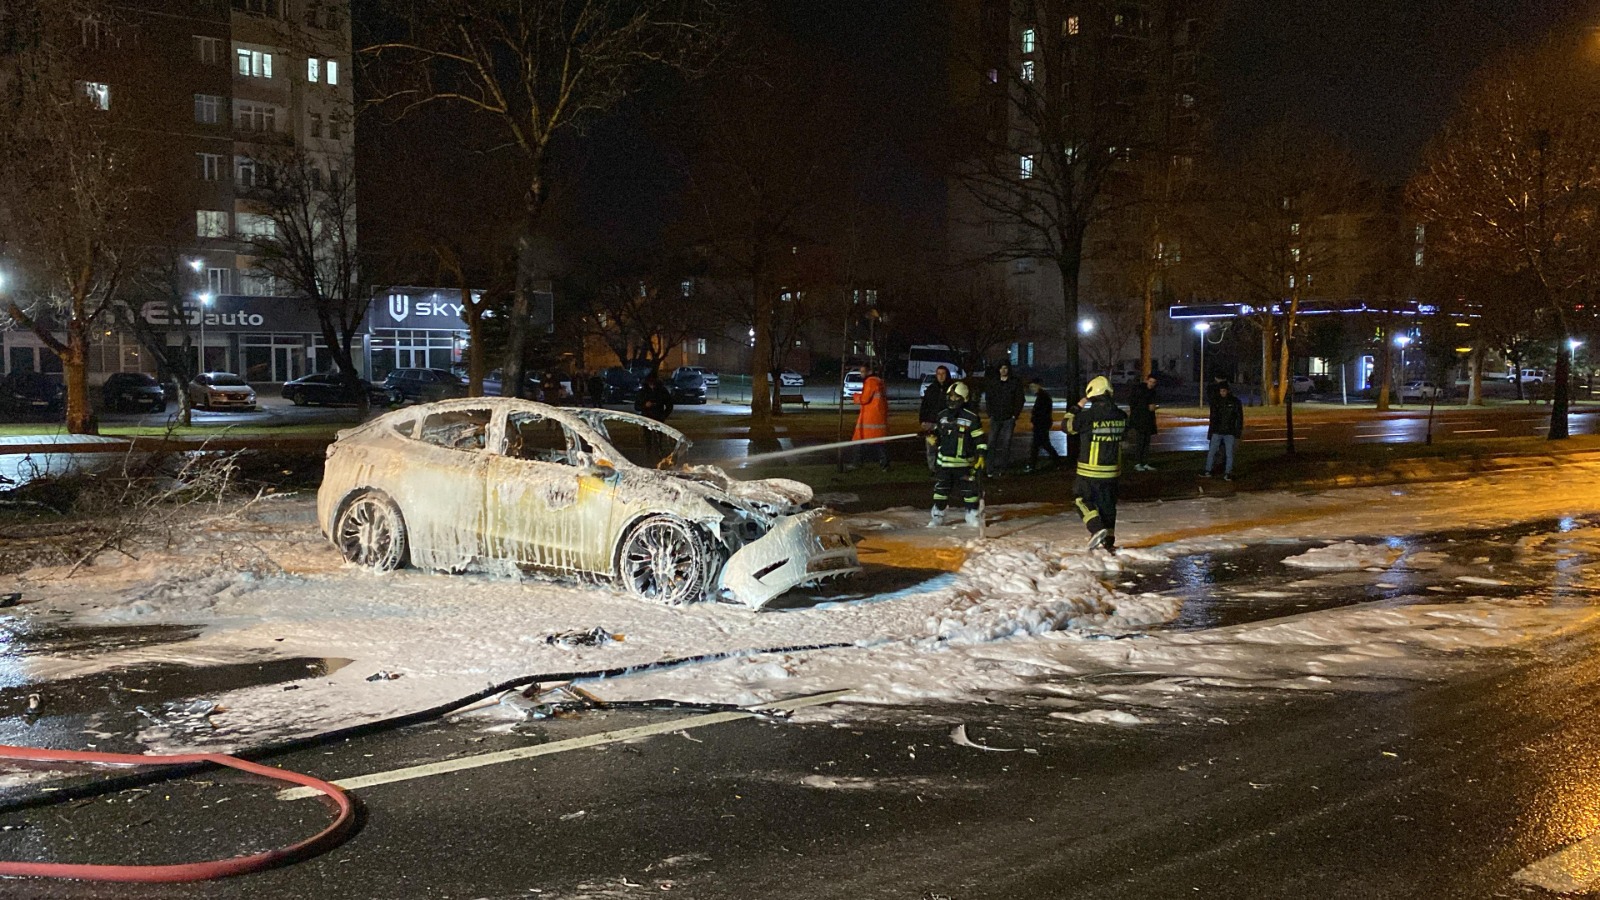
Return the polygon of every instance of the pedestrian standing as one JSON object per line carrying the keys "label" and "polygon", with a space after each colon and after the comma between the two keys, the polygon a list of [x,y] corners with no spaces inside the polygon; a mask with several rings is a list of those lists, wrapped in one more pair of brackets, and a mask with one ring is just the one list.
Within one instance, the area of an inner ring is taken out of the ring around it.
{"label": "pedestrian standing", "polygon": [[1219,450],[1224,458],[1223,479],[1232,482],[1236,445],[1242,435],[1244,417],[1242,403],[1233,394],[1229,385],[1224,383],[1217,387],[1216,398],[1211,404],[1208,438],[1209,445],[1204,469],[1201,478],[1210,478]]}
{"label": "pedestrian standing", "polygon": [[[936,368],[933,381],[925,385],[921,399],[919,411],[919,430],[926,437],[932,435],[939,416],[947,404],[947,393],[951,385],[951,374],[948,367],[941,365]],[[926,460],[930,473],[937,473],[936,454],[936,441],[926,440]]]}
{"label": "pedestrian standing", "polygon": [[992,439],[990,443],[990,457],[987,468],[992,473],[998,476],[1010,462],[1011,445],[1017,420],[1025,405],[1024,388],[1020,381],[1012,377],[1009,364],[1002,363],[998,368],[998,377],[988,387],[988,409]]}
{"label": "pedestrian standing", "polygon": [[888,435],[888,403],[884,382],[873,371],[871,365],[862,365],[859,370],[862,376],[862,389],[853,397],[854,401],[860,408],[852,439],[857,442],[868,441],[873,443],[857,444],[854,467],[858,467],[866,456],[875,456],[883,470],[890,468],[886,445],[882,442]]}
{"label": "pedestrian standing", "polygon": [[1053,398],[1049,392],[1044,389],[1041,378],[1033,378],[1029,384],[1028,389],[1033,398],[1033,402],[1030,414],[1032,429],[1032,438],[1031,449],[1027,471],[1031,472],[1035,470],[1041,449],[1048,452],[1050,469],[1060,464],[1061,456],[1055,449],[1051,438],[1054,425],[1053,408]]}
{"label": "pedestrian standing", "polygon": [[978,479],[983,470],[988,447],[981,419],[975,411],[967,408],[970,390],[966,384],[955,381],[948,390],[946,408],[939,414],[934,431],[928,439],[935,444],[937,469],[929,527],[942,525],[951,496],[959,494],[967,510],[965,520],[968,525],[981,526],[979,507],[981,496]]}
{"label": "pedestrian standing", "polygon": [[589,376],[588,391],[591,404],[596,407],[603,406],[608,397],[607,383],[602,372],[596,372]]}
{"label": "pedestrian standing", "polygon": [[1157,430],[1157,409],[1155,389],[1158,380],[1151,374],[1134,386],[1130,402],[1128,427],[1133,443],[1134,470],[1139,471],[1153,471],[1154,467],[1148,464],[1149,451],[1152,438]]}
{"label": "pedestrian standing", "polygon": [[1117,495],[1121,446],[1128,422],[1127,415],[1112,401],[1110,381],[1104,376],[1097,376],[1088,383],[1085,396],[1066,415],[1066,430],[1082,437],[1074,487],[1075,504],[1091,536],[1088,548],[1102,547],[1114,552]]}

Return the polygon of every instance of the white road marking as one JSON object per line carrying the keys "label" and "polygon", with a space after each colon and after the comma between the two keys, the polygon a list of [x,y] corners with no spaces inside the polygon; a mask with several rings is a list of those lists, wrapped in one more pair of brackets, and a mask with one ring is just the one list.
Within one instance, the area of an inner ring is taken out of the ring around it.
{"label": "white road marking", "polygon": [[1600,881],[1600,835],[1595,835],[1571,845],[1514,873],[1513,880],[1539,887],[1555,893],[1572,894],[1586,892]]}
{"label": "white road marking", "polygon": [[[750,711],[712,713],[612,731],[543,744],[448,760],[332,781],[336,786],[350,790],[410,780],[528,758],[597,746],[643,737],[753,718],[760,715],[760,710],[791,710],[833,702],[853,692],[844,690],[796,698],[781,702],[746,708]],[[276,797],[281,800],[294,800],[319,795],[306,787],[280,791]]]}
{"label": "white road marking", "polygon": [[1490,428],[1490,429],[1455,430],[1450,433],[1454,434],[1464,434],[1487,433],[1498,432],[1499,429]]}
{"label": "white road marking", "polygon": [[1365,437],[1406,437],[1411,435],[1407,432],[1394,432],[1372,433],[1362,433],[1358,432],[1353,435],[1358,438]]}

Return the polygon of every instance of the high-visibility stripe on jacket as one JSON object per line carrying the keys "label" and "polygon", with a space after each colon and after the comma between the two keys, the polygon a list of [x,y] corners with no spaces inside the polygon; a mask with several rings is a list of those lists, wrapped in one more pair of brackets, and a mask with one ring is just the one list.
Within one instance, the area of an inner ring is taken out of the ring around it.
{"label": "high-visibility stripe on jacket", "polygon": [[1127,416],[1109,397],[1102,395],[1091,400],[1087,408],[1070,410],[1066,416],[1067,432],[1086,436],[1080,447],[1077,475],[1093,478],[1117,478],[1120,473],[1120,453],[1123,436],[1127,428]]}
{"label": "high-visibility stripe on jacket", "polygon": [[852,439],[858,440],[887,437],[888,431],[888,404],[883,382],[878,376],[869,376],[864,379],[861,391],[852,399],[861,407],[859,412]]}
{"label": "high-visibility stripe on jacket", "polygon": [[986,436],[979,414],[965,408],[958,410],[948,407],[941,411],[935,424],[936,462],[940,467],[955,468],[970,467],[987,452]]}

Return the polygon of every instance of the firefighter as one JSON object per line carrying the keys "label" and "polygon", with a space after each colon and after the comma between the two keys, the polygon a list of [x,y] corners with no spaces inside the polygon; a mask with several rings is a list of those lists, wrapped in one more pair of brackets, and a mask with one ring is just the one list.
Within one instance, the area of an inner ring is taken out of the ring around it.
{"label": "firefighter", "polygon": [[1121,444],[1128,422],[1127,415],[1113,402],[1111,384],[1105,376],[1098,376],[1089,381],[1084,399],[1067,413],[1066,430],[1082,437],[1074,488],[1075,504],[1091,536],[1088,546],[1090,550],[1101,547],[1114,552],[1114,536]]}
{"label": "firefighter", "polygon": [[935,446],[936,479],[929,527],[941,526],[952,494],[958,492],[967,509],[965,521],[969,525],[980,526],[979,500],[981,495],[978,480],[984,468],[987,444],[981,419],[977,413],[967,407],[971,390],[964,382],[954,382],[948,391],[946,408],[940,412],[928,440]]}

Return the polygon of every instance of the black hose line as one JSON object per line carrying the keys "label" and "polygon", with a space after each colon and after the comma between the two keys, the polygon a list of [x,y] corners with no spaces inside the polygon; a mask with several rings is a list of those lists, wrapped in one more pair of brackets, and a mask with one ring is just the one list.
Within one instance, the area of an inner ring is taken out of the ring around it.
{"label": "black hose line", "polygon": [[[663,669],[742,657],[855,647],[854,643],[838,642],[830,643],[716,652],[599,670],[547,673],[522,676],[494,684],[461,698],[418,711],[349,726],[322,733],[265,744],[231,753],[237,758],[259,762],[268,758],[434,720],[457,710],[506,691],[540,683],[606,679]],[[35,795],[0,803],[0,814],[102,796],[133,788],[167,781],[216,768],[212,764],[198,763],[190,765],[169,765],[43,791]],[[706,704],[668,700],[609,702],[589,705],[599,708],[624,708],[661,707],[737,711],[747,708],[729,704]]]}

